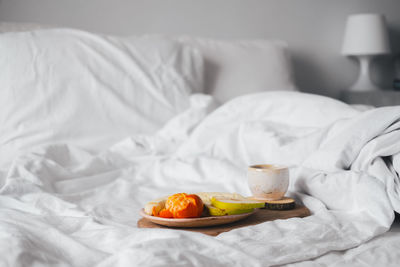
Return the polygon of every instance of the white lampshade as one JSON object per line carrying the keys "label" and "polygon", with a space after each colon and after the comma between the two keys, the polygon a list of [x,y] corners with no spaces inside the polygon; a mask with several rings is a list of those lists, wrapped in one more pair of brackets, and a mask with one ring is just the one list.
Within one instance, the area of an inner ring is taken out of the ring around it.
{"label": "white lampshade", "polygon": [[386,24],[384,15],[379,14],[356,14],[348,17],[344,38],[342,50],[342,54],[359,56],[364,55],[370,55],[387,54],[391,52]]}

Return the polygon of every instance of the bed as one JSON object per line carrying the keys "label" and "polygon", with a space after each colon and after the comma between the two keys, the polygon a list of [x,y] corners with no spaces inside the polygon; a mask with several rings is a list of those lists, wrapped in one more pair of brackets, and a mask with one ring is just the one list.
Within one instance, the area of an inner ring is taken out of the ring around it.
{"label": "bed", "polygon": [[[0,266],[362,266],[396,266],[400,260],[400,233],[395,213],[400,211],[399,186],[400,156],[400,107],[369,108],[361,110],[331,98],[298,92],[294,81],[287,44],[278,40],[257,40],[227,41],[181,36],[143,36],[121,37],[102,35],[71,29],[41,29],[32,31],[0,33],[0,229]],[[186,231],[136,228],[140,210],[146,202],[157,197],[178,192],[235,192],[250,196],[246,178],[246,166],[258,163],[284,164],[290,167],[289,195],[309,208],[312,213],[309,217],[273,221],[234,230],[214,237]]]}

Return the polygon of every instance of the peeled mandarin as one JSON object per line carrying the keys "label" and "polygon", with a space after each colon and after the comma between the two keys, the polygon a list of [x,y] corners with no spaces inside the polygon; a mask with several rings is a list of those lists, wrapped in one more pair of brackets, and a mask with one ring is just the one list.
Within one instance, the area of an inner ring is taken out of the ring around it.
{"label": "peeled mandarin", "polygon": [[204,206],[202,201],[200,197],[194,194],[179,193],[173,195],[168,198],[165,204],[165,209],[169,210],[173,215],[174,218],[193,218],[200,217],[203,211]]}

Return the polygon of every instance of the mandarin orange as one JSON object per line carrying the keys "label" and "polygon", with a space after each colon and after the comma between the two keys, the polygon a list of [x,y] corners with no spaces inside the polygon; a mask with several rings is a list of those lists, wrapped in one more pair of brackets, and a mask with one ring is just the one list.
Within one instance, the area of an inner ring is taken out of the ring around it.
{"label": "mandarin orange", "polygon": [[162,209],[159,213],[158,215],[159,217],[168,218],[173,218],[173,214],[168,210],[166,209]]}
{"label": "mandarin orange", "polygon": [[200,197],[194,194],[179,193],[173,195],[168,198],[165,204],[165,209],[171,212],[174,218],[193,218],[200,217],[203,211],[204,205]]}

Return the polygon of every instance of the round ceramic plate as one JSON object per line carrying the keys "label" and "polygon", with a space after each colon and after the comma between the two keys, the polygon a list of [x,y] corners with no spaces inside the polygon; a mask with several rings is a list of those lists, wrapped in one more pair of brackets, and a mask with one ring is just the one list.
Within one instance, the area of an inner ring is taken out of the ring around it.
{"label": "round ceramic plate", "polygon": [[226,224],[238,221],[248,217],[257,211],[255,209],[253,212],[235,215],[217,216],[211,216],[196,218],[171,219],[167,218],[163,218],[149,215],[144,212],[144,209],[141,209],[140,214],[141,216],[154,223],[157,224],[170,227],[183,227],[187,228],[192,227],[201,227],[214,226],[219,225]]}

